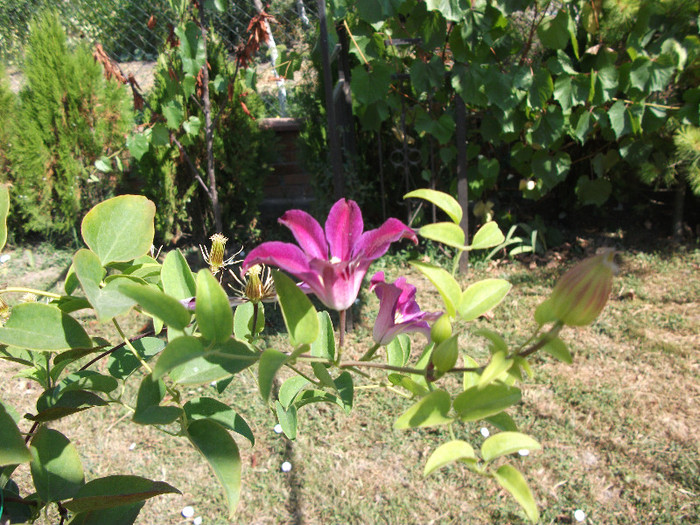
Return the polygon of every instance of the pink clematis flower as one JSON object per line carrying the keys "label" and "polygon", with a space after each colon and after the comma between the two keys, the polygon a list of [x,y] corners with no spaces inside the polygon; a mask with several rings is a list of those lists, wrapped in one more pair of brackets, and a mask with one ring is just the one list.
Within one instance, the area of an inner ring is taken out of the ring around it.
{"label": "pink clematis flower", "polygon": [[373,338],[378,345],[385,345],[390,343],[399,333],[420,332],[430,339],[430,326],[427,321],[433,321],[441,316],[443,312],[422,312],[415,300],[416,290],[415,286],[407,283],[405,277],[401,277],[390,284],[385,282],[384,272],[379,271],[370,279],[370,291],[374,291],[380,301],[379,310],[373,330]]}
{"label": "pink clematis flower", "polygon": [[314,218],[302,210],[289,210],[278,221],[290,229],[299,246],[289,243],[273,241],[264,243],[252,250],[245,259],[242,267],[244,271],[256,264],[263,264],[280,268],[301,280],[304,288],[315,294],[324,305],[338,311],[343,311],[350,307],[357,297],[363,279],[372,261],[385,254],[391,243],[406,237],[417,244],[417,238],[414,231],[397,219],[390,218],[377,229],[363,232],[364,226],[361,212],[357,203],[351,200],[342,199],[333,204],[325,224],[325,232]]}

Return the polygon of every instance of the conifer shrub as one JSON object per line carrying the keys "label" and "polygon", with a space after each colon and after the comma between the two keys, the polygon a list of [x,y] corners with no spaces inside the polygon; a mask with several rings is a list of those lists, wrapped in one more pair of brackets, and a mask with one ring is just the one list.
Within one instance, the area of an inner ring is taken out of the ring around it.
{"label": "conifer shrub", "polygon": [[0,182],[4,183],[8,181],[9,175],[9,166],[8,153],[11,143],[11,138],[13,126],[13,117],[16,113],[16,98],[9,88],[4,69],[0,65]]}
{"label": "conifer shrub", "polygon": [[16,207],[16,217],[23,233],[36,232],[49,237],[61,237],[73,232],[84,211],[114,194],[122,178],[122,158],[126,159],[125,137],[133,122],[128,93],[123,86],[103,78],[102,66],[94,61],[89,49],[81,44],[71,51],[64,31],[55,12],[45,12],[32,24],[26,52],[24,71],[26,85],[20,93],[15,129],[9,151],[10,173]]}

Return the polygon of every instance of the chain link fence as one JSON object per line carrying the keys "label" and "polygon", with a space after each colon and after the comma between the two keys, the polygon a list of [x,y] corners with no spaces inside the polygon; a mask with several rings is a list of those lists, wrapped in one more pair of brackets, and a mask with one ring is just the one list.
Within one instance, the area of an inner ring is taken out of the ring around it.
{"label": "chain link fence", "polygon": [[[45,9],[57,11],[71,42],[86,41],[90,46],[100,43],[111,58],[117,61],[126,74],[133,74],[145,92],[152,86],[154,65],[172,27],[177,24],[177,17],[168,0],[0,0],[0,61],[9,76],[11,87],[18,92],[22,84],[23,49],[28,39],[31,21]],[[296,83],[293,78],[285,79],[283,85],[274,70],[271,58],[280,51],[298,49],[312,40],[317,13],[316,0],[274,0],[264,7],[275,19],[271,29],[276,49],[263,47],[255,63],[259,91],[264,100],[270,116],[279,116],[284,113],[278,91],[282,89],[291,94]],[[237,44],[247,38],[247,26],[257,11],[254,0],[224,0],[225,10],[222,14],[211,10],[210,19],[214,30],[232,57]]]}

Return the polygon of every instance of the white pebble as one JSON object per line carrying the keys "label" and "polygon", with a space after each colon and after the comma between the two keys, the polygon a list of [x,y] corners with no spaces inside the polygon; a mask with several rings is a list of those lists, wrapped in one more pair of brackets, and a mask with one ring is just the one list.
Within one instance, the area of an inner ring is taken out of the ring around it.
{"label": "white pebble", "polygon": [[217,385],[217,381],[212,381],[210,384],[211,387],[216,387]]}
{"label": "white pebble", "polygon": [[193,519],[193,525],[201,525],[202,521],[202,517],[200,516],[198,516]]}
{"label": "white pebble", "polygon": [[181,514],[184,518],[191,518],[194,514],[194,510],[192,506],[187,506],[182,509]]}
{"label": "white pebble", "polygon": [[278,425],[275,425],[274,429],[273,429],[275,433],[280,434],[283,432],[282,426],[280,424],[276,424]]}
{"label": "white pebble", "polygon": [[4,263],[10,260],[11,258],[12,257],[8,254],[2,254],[4,255],[0,255],[0,263]]}
{"label": "white pebble", "polygon": [[129,450],[132,451],[137,447],[136,443],[131,443],[129,446]]}
{"label": "white pebble", "polygon": [[292,467],[291,463],[287,461],[286,461],[282,463],[281,468],[282,472],[287,472],[291,471]]}
{"label": "white pebble", "polygon": [[586,515],[584,511],[580,509],[577,509],[574,513],[574,517],[576,521],[581,522],[585,521],[586,517]]}
{"label": "white pebble", "polygon": [[528,449],[522,449],[518,451],[518,454],[521,456],[528,456],[530,452]]}
{"label": "white pebble", "polygon": [[488,429],[489,428],[483,427],[480,430],[480,432],[484,438],[485,438],[489,437],[490,433]]}

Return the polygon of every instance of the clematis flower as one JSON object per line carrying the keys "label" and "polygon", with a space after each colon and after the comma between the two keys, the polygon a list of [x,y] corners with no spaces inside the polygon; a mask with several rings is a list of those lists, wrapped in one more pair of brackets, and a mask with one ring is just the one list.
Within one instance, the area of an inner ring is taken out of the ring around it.
{"label": "clematis flower", "polygon": [[401,277],[390,284],[385,282],[384,272],[379,271],[370,280],[370,291],[374,291],[380,301],[379,310],[373,330],[373,339],[380,345],[385,345],[391,342],[399,333],[420,332],[430,339],[430,326],[427,321],[433,321],[441,316],[442,312],[422,312],[415,300],[416,290],[415,286],[407,283],[405,277]]}
{"label": "clematis flower", "polygon": [[363,279],[372,261],[385,254],[391,243],[406,237],[417,244],[417,238],[413,230],[395,218],[390,218],[378,228],[364,232],[364,224],[359,206],[353,200],[341,199],[334,204],[325,223],[325,231],[315,219],[302,210],[289,210],[278,221],[290,229],[299,246],[289,243],[274,241],[264,243],[252,250],[245,259],[242,267],[245,272],[256,263],[278,267],[302,281],[304,287],[316,295],[323,304],[334,310],[343,311],[350,307],[356,298]]}

